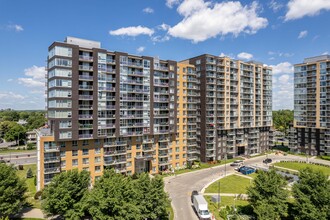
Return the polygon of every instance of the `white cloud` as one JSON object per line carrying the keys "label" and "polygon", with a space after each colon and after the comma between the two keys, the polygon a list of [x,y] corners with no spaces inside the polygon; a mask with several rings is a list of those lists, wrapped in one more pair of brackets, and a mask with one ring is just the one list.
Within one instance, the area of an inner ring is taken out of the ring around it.
{"label": "white cloud", "polygon": [[281,75],[278,79],[279,82],[282,83],[288,83],[288,81],[290,77],[288,74],[283,74],[285,75]]}
{"label": "white cloud", "polygon": [[[291,57],[295,55],[293,53],[289,53],[279,52],[270,51],[269,50],[268,55],[272,56],[285,57]],[[273,57],[274,59],[276,58],[274,57]]]}
{"label": "white cloud", "polygon": [[257,11],[259,7],[256,1],[250,5],[242,6],[240,2],[235,1],[216,3],[205,2],[204,0],[185,0],[178,8],[178,13],[184,17],[182,21],[170,28],[168,32],[171,36],[191,40],[195,43],[219,36],[224,36],[228,34],[232,34],[237,37],[240,33],[255,34],[260,29],[264,28],[269,24],[266,18],[259,17]]}
{"label": "white cloud", "polygon": [[17,31],[15,32],[20,32],[24,30],[22,26],[17,24],[11,24],[6,26],[8,27],[6,28],[13,30]]}
{"label": "white cloud", "polygon": [[8,82],[12,82],[14,80],[11,78],[6,81]]}
{"label": "white cloud", "polygon": [[242,52],[238,54],[237,57],[239,59],[247,60],[251,60],[253,57],[253,55],[245,52]]}
{"label": "white cloud", "polygon": [[134,26],[122,28],[120,28],[116,30],[109,31],[109,34],[112,35],[118,36],[121,35],[133,36],[143,35],[147,35],[151,36],[154,32],[154,30],[149,28],[145,27],[138,25],[140,26]]}
{"label": "white cloud", "polygon": [[298,19],[303,17],[306,16],[313,16],[317,15],[323,10],[330,10],[330,1],[328,0],[290,0],[287,5],[288,9],[288,10],[285,16],[285,21]]}
{"label": "white cloud", "polygon": [[304,38],[308,35],[308,31],[306,30],[302,31],[299,33],[298,39]]}
{"label": "white cloud", "polygon": [[154,43],[157,42],[164,42],[169,40],[171,38],[167,35],[163,36],[158,35],[156,36],[152,36],[151,39]]}
{"label": "white cloud", "polygon": [[146,8],[145,9],[144,7],[143,12],[149,14],[154,13],[154,10],[152,8],[148,7]]}
{"label": "white cloud", "polygon": [[168,25],[164,23],[162,24],[157,26],[157,28],[161,30],[166,31],[170,28],[170,25]]}
{"label": "white cloud", "polygon": [[44,86],[45,81],[45,77],[46,71],[44,67],[39,67],[34,65],[34,66],[31,67],[24,70],[24,75],[28,77],[22,78],[18,78],[18,83],[28,87],[39,87],[43,88],[45,85]]}
{"label": "white cloud", "polygon": [[136,51],[138,52],[136,53],[142,53],[145,49],[145,47],[141,46],[139,47],[138,47]]}
{"label": "white cloud", "polygon": [[180,0],[166,0],[166,6],[170,8],[171,8],[175,5],[179,4],[180,2]]}
{"label": "white cloud", "polygon": [[20,100],[24,99],[24,95],[23,97],[22,95],[11,92],[0,92],[0,100],[10,100],[14,99],[16,100]]}
{"label": "white cloud", "polygon": [[276,65],[271,65],[269,66],[273,68],[273,74],[284,74],[284,73],[288,74],[292,74],[294,69],[292,64],[288,62],[283,62],[281,63],[280,63]]}
{"label": "white cloud", "polygon": [[327,51],[323,53],[321,54],[323,55],[328,55],[330,53]]}
{"label": "white cloud", "polygon": [[283,6],[282,4],[274,0],[271,0],[270,4],[269,2],[269,7],[275,12],[279,11]]}

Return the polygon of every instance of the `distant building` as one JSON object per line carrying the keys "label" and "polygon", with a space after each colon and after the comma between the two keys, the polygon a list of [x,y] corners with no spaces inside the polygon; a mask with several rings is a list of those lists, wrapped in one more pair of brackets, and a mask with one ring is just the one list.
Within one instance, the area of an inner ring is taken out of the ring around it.
{"label": "distant building", "polygon": [[25,143],[30,144],[28,143],[36,144],[37,142],[37,132],[35,131],[29,131],[27,132],[26,133],[26,140],[27,142]]}
{"label": "distant building", "polygon": [[290,130],[290,151],[298,153],[305,153],[311,155],[330,155],[330,134],[329,107],[328,107],[330,98],[329,91],[330,57],[329,55],[318,56],[304,59],[303,63],[294,65],[294,126]]}
{"label": "distant building", "polygon": [[19,119],[18,123],[17,121],[17,124],[22,125],[26,125],[27,123],[27,121],[22,119]]}

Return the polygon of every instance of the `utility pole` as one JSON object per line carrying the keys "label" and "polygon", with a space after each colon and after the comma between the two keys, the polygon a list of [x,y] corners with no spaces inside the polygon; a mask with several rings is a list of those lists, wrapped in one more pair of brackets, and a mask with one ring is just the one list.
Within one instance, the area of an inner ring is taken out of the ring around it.
{"label": "utility pole", "polygon": [[218,181],[218,211],[220,211],[220,178]]}

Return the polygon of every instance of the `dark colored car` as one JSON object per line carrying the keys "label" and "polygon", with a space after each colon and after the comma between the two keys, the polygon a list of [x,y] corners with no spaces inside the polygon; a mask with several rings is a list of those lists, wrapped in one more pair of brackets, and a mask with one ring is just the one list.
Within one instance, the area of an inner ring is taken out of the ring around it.
{"label": "dark colored car", "polygon": [[272,162],[272,159],[268,158],[264,160],[263,159],[263,163],[267,163],[265,164],[270,163]]}
{"label": "dark colored car", "polygon": [[192,191],[191,196],[191,201],[193,204],[193,197],[196,195],[198,195],[198,191],[197,190],[193,190],[195,191]]}

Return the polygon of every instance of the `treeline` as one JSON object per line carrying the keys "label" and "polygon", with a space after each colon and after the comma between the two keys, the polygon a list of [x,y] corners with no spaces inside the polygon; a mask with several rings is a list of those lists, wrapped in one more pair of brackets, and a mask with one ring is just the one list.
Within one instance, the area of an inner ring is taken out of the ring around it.
{"label": "treeline", "polygon": [[294,118],[294,114],[293,110],[278,110],[272,112],[273,116],[273,124],[276,130],[286,133],[288,128],[289,128],[290,123],[293,123]]}
{"label": "treeline", "polygon": [[[36,129],[42,126],[46,123],[45,115],[45,111],[16,111],[8,109],[9,110],[0,110],[0,137],[8,141],[15,141],[18,143],[24,141],[26,137],[26,132]],[[19,124],[19,120],[27,123]]]}

